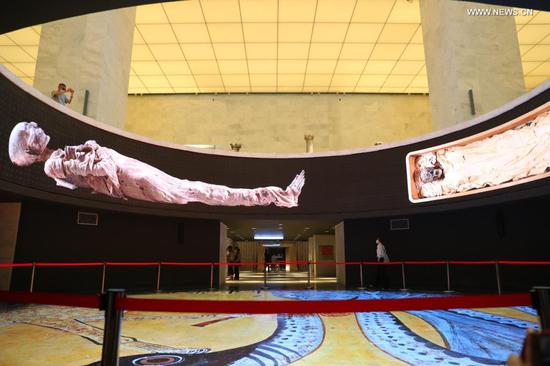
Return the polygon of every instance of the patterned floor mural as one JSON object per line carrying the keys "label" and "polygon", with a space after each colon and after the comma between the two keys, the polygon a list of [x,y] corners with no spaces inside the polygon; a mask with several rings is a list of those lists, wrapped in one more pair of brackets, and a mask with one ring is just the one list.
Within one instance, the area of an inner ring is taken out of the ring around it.
{"label": "patterned floor mural", "polygon": [[[455,309],[447,311],[421,311],[299,315],[191,314],[127,312],[124,317],[121,344],[121,365],[230,365],[249,366],[318,365],[504,365],[510,353],[519,353],[527,328],[539,329],[535,311],[528,307],[488,309]],[[0,313],[0,365],[19,364],[21,355],[25,355],[25,365],[98,365],[101,349],[103,320],[102,313],[96,310],[53,306],[21,305],[9,307]],[[206,292],[159,294],[139,297],[162,298],[237,300],[344,300],[444,296],[438,293],[375,291],[301,291],[279,290],[275,291]]]}

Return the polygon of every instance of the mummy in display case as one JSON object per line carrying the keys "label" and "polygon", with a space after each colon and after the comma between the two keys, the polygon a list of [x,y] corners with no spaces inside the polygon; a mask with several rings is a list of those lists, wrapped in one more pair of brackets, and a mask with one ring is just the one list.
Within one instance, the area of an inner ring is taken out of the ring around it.
{"label": "mummy in display case", "polygon": [[548,103],[536,113],[530,113],[503,125],[456,142],[408,154],[407,161],[409,172],[409,196],[411,201],[435,199],[480,192],[504,187],[550,176],[550,106]]}
{"label": "mummy in display case", "polygon": [[93,193],[99,193],[117,198],[132,198],[138,200],[177,204],[186,204],[190,202],[200,202],[208,205],[229,206],[264,206],[272,204],[281,207],[296,207],[305,179],[304,171],[298,174],[286,189],[272,186],[248,189],[244,188],[231,188],[226,186],[175,178],[154,167],[135,159],[123,155],[112,149],[101,146],[91,140],[79,146],[68,146],[63,149],[52,150],[47,147],[50,137],[34,122],[20,122],[12,130],[9,141],[9,155],[12,162],[19,166],[26,166],[40,162],[45,162],[44,169],[46,175],[54,179],[58,186],[70,189],[83,188],[92,189]]}

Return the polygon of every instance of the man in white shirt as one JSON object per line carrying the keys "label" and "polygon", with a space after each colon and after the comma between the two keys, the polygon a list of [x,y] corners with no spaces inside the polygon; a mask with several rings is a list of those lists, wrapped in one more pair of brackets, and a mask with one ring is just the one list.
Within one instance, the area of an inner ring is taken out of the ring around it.
{"label": "man in white shirt", "polygon": [[[388,287],[388,279],[386,269],[386,265],[377,265],[377,270],[375,286],[379,288],[383,288],[384,289]],[[377,238],[376,241],[377,246],[376,249],[377,262],[384,263],[389,262],[389,258],[386,252],[385,247],[379,238]]]}

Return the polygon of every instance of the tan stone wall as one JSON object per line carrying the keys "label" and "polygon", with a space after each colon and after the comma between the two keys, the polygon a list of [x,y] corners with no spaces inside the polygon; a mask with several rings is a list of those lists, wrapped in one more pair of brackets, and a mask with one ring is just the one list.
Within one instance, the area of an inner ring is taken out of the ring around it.
{"label": "tan stone wall", "polygon": [[314,152],[332,151],[372,146],[376,141],[393,142],[431,132],[431,116],[428,95],[390,95],[378,94],[356,95],[336,95],[332,94],[310,95],[281,94],[275,95],[261,94],[249,95],[165,95],[129,96],[125,129],[157,140],[185,144],[211,144],[220,149],[230,149],[229,143],[241,143],[244,152],[289,153],[305,153],[306,144],[304,138],[305,133],[314,135]]}

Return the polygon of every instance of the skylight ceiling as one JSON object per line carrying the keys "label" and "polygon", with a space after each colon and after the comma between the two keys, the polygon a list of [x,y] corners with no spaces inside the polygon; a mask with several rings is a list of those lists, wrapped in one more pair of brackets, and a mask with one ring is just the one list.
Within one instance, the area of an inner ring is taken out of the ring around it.
{"label": "skylight ceiling", "polygon": [[[427,93],[428,89],[418,0],[239,0],[191,0],[137,7],[129,89],[129,93],[286,93],[335,92],[358,93]],[[532,16],[516,17],[517,28],[526,86],[530,90],[550,76],[550,13],[534,11]],[[28,83],[32,83],[40,33],[40,26],[27,28],[0,36],[0,61]]]}

